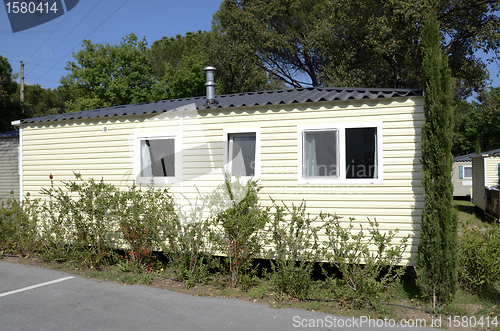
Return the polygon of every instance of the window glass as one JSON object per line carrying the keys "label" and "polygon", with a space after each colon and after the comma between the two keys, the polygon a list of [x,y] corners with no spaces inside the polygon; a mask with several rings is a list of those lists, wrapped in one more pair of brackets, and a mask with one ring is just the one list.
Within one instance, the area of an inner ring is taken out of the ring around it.
{"label": "window glass", "polygon": [[165,138],[163,139],[147,139],[141,140],[140,145],[141,152],[140,173],[140,177],[175,177],[175,142],[174,138]]}
{"label": "window glass", "polygon": [[231,161],[231,176],[255,176],[255,166],[256,144],[256,133],[236,133],[234,134],[229,134],[229,149],[230,153],[229,157]]}
{"label": "window glass", "polygon": [[303,177],[338,177],[337,168],[337,143],[338,139],[337,134],[337,130],[306,130],[303,134]]}
{"label": "window glass", "polygon": [[377,159],[377,128],[371,127],[365,128],[346,128],[345,132],[346,150],[346,178],[378,178]]}
{"label": "window glass", "polygon": [[464,166],[464,178],[472,178],[472,167],[466,166]]}

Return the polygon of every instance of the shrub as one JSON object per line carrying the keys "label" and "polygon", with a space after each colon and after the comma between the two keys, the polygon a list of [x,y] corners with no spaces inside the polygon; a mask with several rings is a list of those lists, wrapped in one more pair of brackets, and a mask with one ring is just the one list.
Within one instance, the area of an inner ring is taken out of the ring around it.
{"label": "shrub", "polygon": [[456,85],[448,60],[447,52],[444,48],[438,11],[441,1],[437,0],[430,0],[425,2],[428,7],[424,10],[421,40],[422,63],[421,63],[424,93],[424,109],[425,119],[421,128],[421,161],[422,167],[421,180],[424,197],[424,205],[422,214],[419,243],[416,256],[417,284],[423,298],[432,300],[434,309],[438,306],[450,303],[453,299],[457,289],[458,251],[457,219],[453,204],[453,156],[452,152],[453,142]]}
{"label": "shrub", "polygon": [[191,207],[186,213],[179,209],[178,217],[173,218],[165,225],[164,232],[166,240],[163,245],[163,250],[169,259],[169,265],[178,279],[185,282],[188,288],[193,286],[198,282],[204,282],[209,276],[209,270],[213,259],[208,238],[210,231],[211,222],[203,217],[205,206],[203,199],[197,198],[193,205],[188,201]]}
{"label": "shrub", "polygon": [[268,256],[271,261],[271,271],[270,278],[277,300],[282,301],[285,294],[302,300],[306,299],[310,292],[312,284],[312,273],[315,262],[318,262],[320,253],[318,239],[318,232],[320,228],[313,225],[315,219],[311,219],[305,212],[306,207],[304,201],[298,206],[294,205],[290,208],[285,205],[279,207],[273,200],[273,207],[274,211],[269,214],[270,218],[270,224],[268,230],[271,238],[270,243],[272,247],[268,252]]}
{"label": "shrub", "polygon": [[263,239],[263,232],[267,219],[267,215],[265,210],[261,210],[258,200],[258,193],[261,189],[255,181],[249,181],[245,184],[241,184],[237,180],[233,182],[228,174],[226,175],[224,183],[220,185],[216,190],[207,197],[207,202],[213,216],[215,226],[215,230],[211,233],[211,241],[215,246],[219,252],[225,256],[229,270],[230,282],[232,286],[236,286],[244,279],[249,278],[253,260],[260,253],[265,242]]}
{"label": "shrub", "polygon": [[138,270],[143,270],[152,262],[153,256],[153,252],[160,250],[164,237],[165,224],[175,222],[176,217],[173,200],[167,189],[156,189],[151,185],[144,191],[134,185],[125,191],[116,192],[116,196],[115,200],[117,204],[114,213],[117,218],[121,235],[120,239],[125,243],[128,259],[137,263]]}
{"label": "shrub", "polygon": [[459,280],[462,286],[474,292],[481,292],[492,288],[494,284],[500,277],[500,228],[496,226],[492,229],[484,229],[464,228],[462,236],[459,240],[460,249],[459,254],[459,270],[458,272]]}
{"label": "shrub", "polygon": [[[382,294],[385,288],[392,286],[402,275],[405,269],[395,267],[400,262],[407,243],[408,237],[403,238],[398,245],[393,246],[391,242],[394,238],[398,230],[380,234],[378,222],[369,220],[368,237],[362,227],[360,231],[356,233],[352,232],[354,227],[352,223],[354,219],[350,218],[348,226],[342,226],[341,218],[336,215],[326,214],[321,214],[320,218],[324,223],[327,240],[324,244],[324,259],[336,267],[342,274],[343,285],[335,290],[341,300],[346,300],[354,306],[359,306],[366,303],[375,304]],[[376,253],[370,253],[370,245],[376,246]]]}
{"label": "shrub", "polygon": [[63,182],[65,189],[54,187],[52,179],[50,189],[43,188],[42,193],[48,196],[49,200],[44,202],[41,206],[42,232],[42,240],[44,248],[42,252],[42,258],[46,260],[62,259],[67,260],[76,265],[88,267],[96,267],[106,263],[115,255],[112,249],[115,238],[113,230],[116,226],[115,219],[111,211],[116,204],[115,197],[117,190],[113,185],[105,183],[102,179],[97,182],[93,179],[84,182],[80,174],[75,173],[76,181]]}
{"label": "shrub", "polygon": [[37,230],[37,220],[36,215],[37,201],[32,202],[27,199],[21,204],[11,196],[6,199],[0,199],[0,251],[17,254],[26,255],[32,254],[37,252],[39,248],[39,240]]}

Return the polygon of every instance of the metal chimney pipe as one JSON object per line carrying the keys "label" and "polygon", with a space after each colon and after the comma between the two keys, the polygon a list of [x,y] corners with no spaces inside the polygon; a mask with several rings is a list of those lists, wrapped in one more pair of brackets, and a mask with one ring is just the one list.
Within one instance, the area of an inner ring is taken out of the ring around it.
{"label": "metal chimney pipe", "polygon": [[216,69],[215,67],[210,66],[203,68],[206,73],[206,81],[207,81],[205,85],[206,87],[206,94],[207,104],[211,104],[216,103],[215,96],[215,88],[216,84],[214,81],[214,73]]}

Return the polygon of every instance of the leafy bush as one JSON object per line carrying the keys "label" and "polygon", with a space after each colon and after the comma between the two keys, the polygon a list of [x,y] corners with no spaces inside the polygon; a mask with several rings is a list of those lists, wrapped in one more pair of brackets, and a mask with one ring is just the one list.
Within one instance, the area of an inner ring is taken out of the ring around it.
{"label": "leafy bush", "polygon": [[258,193],[261,189],[255,181],[249,181],[245,184],[241,184],[237,180],[233,182],[228,174],[226,175],[225,182],[218,187],[214,192],[207,197],[207,202],[214,219],[215,229],[211,234],[211,241],[215,246],[219,252],[223,254],[226,258],[229,271],[230,283],[233,286],[240,284],[243,279],[248,280],[251,275],[253,258],[260,254],[265,243],[263,232],[267,219],[267,215],[266,211],[261,209],[258,200]]}
{"label": "leafy bush", "polygon": [[[268,243],[267,257],[271,259],[271,271],[268,275],[276,297],[280,301],[289,296],[303,300],[311,296],[314,282],[312,275],[314,264],[320,260],[328,262],[342,273],[341,280],[325,272],[330,289],[322,294],[329,297],[332,291],[339,300],[354,306],[377,302],[385,288],[393,286],[405,269],[395,267],[401,260],[408,238],[403,238],[397,245],[391,245],[398,230],[381,234],[376,221],[370,222],[367,230],[354,231],[353,219],[343,223],[337,215],[323,214],[311,219],[306,212],[305,201],[297,206],[277,205],[273,199],[273,207],[262,209],[258,201],[259,186],[253,180],[243,184],[226,176],[224,183],[213,192],[196,200],[189,210],[175,210],[173,198],[167,189],[156,189],[151,185],[145,190],[135,186],[120,190],[110,184],[93,180],[83,181],[81,175],[75,173],[76,179],[65,183],[63,187],[53,187],[52,178],[50,188],[41,190],[49,198],[42,203],[27,198],[22,206],[13,199],[0,200],[0,250],[28,254],[39,250],[44,260],[62,259],[78,266],[93,268],[114,261],[116,248],[124,248],[128,258],[117,262],[122,271],[147,271],[153,262],[153,251],[162,249],[169,261],[169,265],[178,279],[185,281],[188,286],[211,279],[214,270],[220,267],[214,254],[223,255],[227,273],[222,275],[223,282],[245,289],[255,281],[254,258],[266,256],[264,248]],[[467,229],[461,241],[461,280],[469,289],[480,290],[491,286],[500,275],[500,229],[496,228],[489,232]],[[128,275],[133,281],[151,282],[150,275],[145,274],[138,278]],[[326,241],[319,243],[320,235],[326,237]]]}
{"label": "leafy bush", "polygon": [[22,204],[12,197],[5,199],[0,199],[0,251],[17,254],[26,255],[32,254],[38,251],[39,247],[39,240],[37,230],[37,222],[36,213],[32,212],[37,209],[37,201],[32,202],[27,199]]}
{"label": "leafy bush", "polygon": [[459,280],[462,286],[474,292],[481,292],[490,289],[500,277],[500,227],[496,226],[494,228],[488,229],[465,228],[461,238],[459,238],[460,249],[459,254],[459,273],[458,271]]}
{"label": "leafy bush", "polygon": [[298,206],[294,205],[290,208],[285,205],[279,207],[273,200],[273,207],[274,211],[269,214],[270,218],[270,224],[268,229],[271,238],[270,243],[272,247],[268,252],[268,256],[271,261],[271,268],[272,272],[269,277],[273,286],[277,300],[281,301],[286,294],[302,300],[306,299],[310,292],[312,284],[312,273],[315,262],[318,262],[320,253],[318,239],[318,232],[320,228],[313,225],[315,219],[311,219],[305,212],[306,207],[304,202]]}
{"label": "leafy bush", "polygon": [[176,216],[173,199],[167,189],[156,189],[151,185],[144,191],[133,184],[133,186],[124,191],[119,191],[115,193],[116,208],[111,211],[117,218],[120,229],[121,239],[125,244],[125,248],[127,252],[127,258],[137,264],[138,270],[144,270],[152,261],[154,251],[159,251],[163,242],[165,225],[176,221]]}
{"label": "leafy bush", "polygon": [[194,286],[196,282],[204,282],[209,276],[209,270],[213,260],[208,239],[210,231],[211,222],[203,217],[203,213],[205,209],[205,205],[204,201],[197,198],[191,208],[188,212],[178,211],[179,217],[172,218],[165,226],[164,231],[166,240],[163,245],[163,252],[169,257],[169,265],[173,270],[178,279],[185,282],[188,288]]}
{"label": "leafy bush", "polygon": [[[378,228],[379,224],[375,221],[369,221],[368,238],[362,227],[358,234],[353,231],[354,227],[352,223],[354,219],[350,218],[348,226],[342,226],[341,218],[336,215],[326,214],[321,214],[320,218],[324,224],[327,239],[324,243],[324,256],[325,260],[337,267],[342,274],[343,286],[336,288],[337,294],[342,300],[346,300],[355,306],[359,306],[366,303],[373,304],[377,302],[386,287],[393,286],[402,275],[405,269],[395,267],[400,262],[407,243],[408,237],[403,238],[398,245],[393,246],[391,242],[394,238],[398,230],[387,233],[381,234]],[[370,245],[376,246],[376,253],[370,253]],[[336,279],[333,283],[338,286]]]}
{"label": "leafy bush", "polygon": [[112,211],[116,203],[115,197],[117,190],[113,185],[105,183],[102,179],[98,182],[93,179],[84,182],[80,174],[75,173],[76,181],[63,182],[65,189],[54,187],[52,179],[50,189],[43,188],[42,193],[48,196],[49,200],[44,202],[41,206],[42,232],[42,240],[44,247],[41,257],[46,260],[63,259],[80,266],[91,267],[96,267],[109,262],[114,255],[112,247],[115,240],[114,230],[117,226]]}

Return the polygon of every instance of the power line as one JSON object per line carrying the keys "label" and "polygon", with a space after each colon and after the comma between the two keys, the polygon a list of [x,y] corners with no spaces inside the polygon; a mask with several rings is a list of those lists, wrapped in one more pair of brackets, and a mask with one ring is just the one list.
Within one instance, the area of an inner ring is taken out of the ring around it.
{"label": "power line", "polygon": [[65,17],[59,24],[51,33],[38,48],[30,57],[27,61],[28,63],[29,61],[47,41],[55,32],[61,25],[71,14],[71,12],[69,15],[65,15]]}
{"label": "power line", "polygon": [[[127,0],[123,3],[112,13],[100,24],[85,37],[83,38],[84,40],[86,39],[101,26],[110,18],[122,7],[129,1]],[[76,46],[68,52],[64,57],[55,64],[54,65],[52,68],[60,62],[70,54],[77,46]],[[52,69],[48,69],[41,77],[42,77],[50,71]],[[36,83],[38,80],[35,81],[35,82]],[[101,2],[103,0],[99,1]]]}
{"label": "power line", "polygon": [[86,39],[94,32],[103,24],[113,15],[124,5],[129,1],[127,0],[119,7],[110,15],[99,25],[91,32],[83,39]]}
{"label": "power line", "polygon": [[[52,48],[47,54],[44,58],[44,59],[56,48],[61,44],[63,40],[67,38],[71,32],[73,32],[76,27],[78,27],[81,22],[102,2],[102,0],[100,0],[75,26],[57,43],[57,45]],[[40,62],[44,60],[42,58],[42,60]],[[58,63],[61,61],[57,62]],[[29,75],[29,72],[28,73]]]}
{"label": "power line", "polygon": [[[38,80],[50,82],[59,83],[61,82],[47,79],[39,79]],[[31,84],[26,84],[29,85],[35,85],[35,83]]]}
{"label": "power line", "polygon": [[[25,54],[17,53],[8,51],[0,50],[0,53],[8,53],[24,57],[29,55]],[[28,64],[32,64],[33,66],[50,67],[50,66],[38,64],[37,63],[25,62],[23,63]],[[58,60],[50,59],[44,59],[50,61],[58,62]],[[34,56],[34,58],[40,58],[42,57],[38,57]],[[60,69],[64,69],[64,66],[63,68]],[[21,58],[20,58],[21,60],[23,59]],[[8,60],[11,61],[13,60]]]}
{"label": "power line", "polygon": [[[53,67],[46,65],[35,64],[33,63],[24,62],[24,64],[32,64],[38,67],[54,68],[54,67]],[[55,70],[56,69],[65,70],[65,68],[63,67],[55,67]],[[29,75],[24,75],[27,76]]]}

